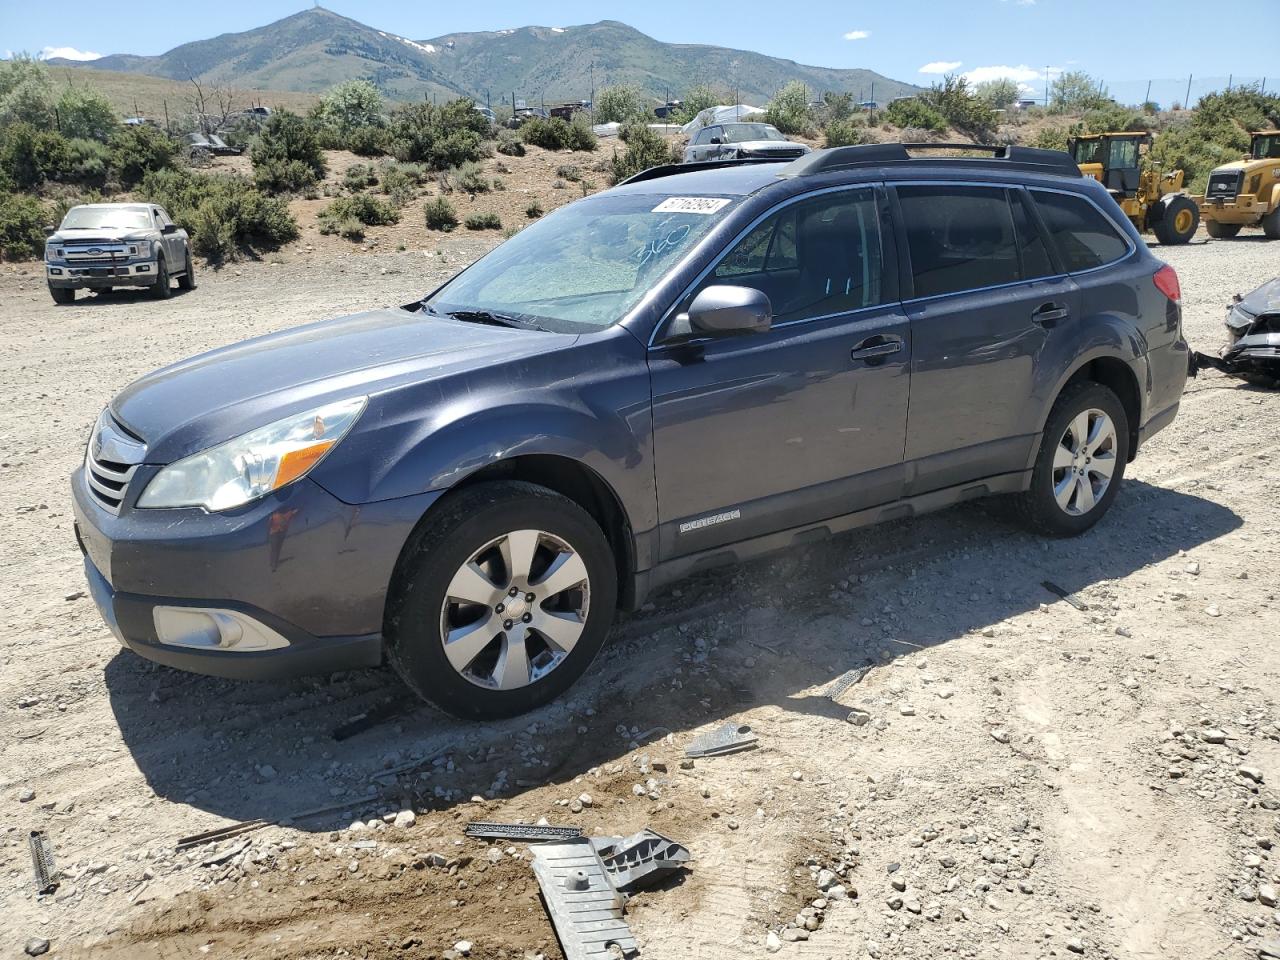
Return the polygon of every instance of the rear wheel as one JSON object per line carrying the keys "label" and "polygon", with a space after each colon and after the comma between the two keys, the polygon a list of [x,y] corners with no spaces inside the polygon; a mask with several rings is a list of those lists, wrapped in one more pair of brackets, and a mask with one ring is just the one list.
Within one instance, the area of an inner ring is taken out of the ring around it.
{"label": "rear wheel", "polygon": [[179,288],[185,291],[195,290],[196,283],[191,253],[189,249],[186,252],[185,266],[183,275],[179,279]]}
{"label": "rear wheel", "polygon": [[1185,195],[1175,195],[1164,206],[1163,215],[1154,222],[1153,229],[1160,242],[1166,245],[1186,244],[1193,237],[1199,224],[1199,207]]}
{"label": "rear wheel", "polygon": [[603,645],[613,618],[617,587],[615,562],[609,543],[591,516],[575,503],[543,487],[521,482],[482,483],[452,495],[409,542],[392,583],[385,632],[390,663],[406,684],[422,698],[459,717],[481,719],[518,715],[554,699],[582,675]]}
{"label": "rear wheel", "polygon": [[1280,239],[1280,204],[1276,208],[1262,218],[1261,224],[1265,235],[1269,239]]}
{"label": "rear wheel", "polygon": [[1105,514],[1120,487],[1128,458],[1129,430],[1126,412],[1118,397],[1108,387],[1089,381],[1068,386],[1057,400],[1045,426],[1029,489],[1020,495],[1019,508],[1025,522],[1036,531],[1053,536],[1070,536],[1085,532]]}
{"label": "rear wheel", "polygon": [[1229,239],[1235,237],[1241,231],[1241,225],[1218,222],[1219,221],[1207,220],[1205,224],[1206,231],[1211,238],[1218,239]]}
{"label": "rear wheel", "polygon": [[159,299],[169,299],[172,295],[172,290],[168,268],[164,259],[160,258],[157,263],[157,276],[152,290],[153,296]]}
{"label": "rear wheel", "polygon": [[56,304],[63,305],[72,303],[75,299],[76,292],[74,288],[61,288],[50,285],[49,290],[53,300]]}

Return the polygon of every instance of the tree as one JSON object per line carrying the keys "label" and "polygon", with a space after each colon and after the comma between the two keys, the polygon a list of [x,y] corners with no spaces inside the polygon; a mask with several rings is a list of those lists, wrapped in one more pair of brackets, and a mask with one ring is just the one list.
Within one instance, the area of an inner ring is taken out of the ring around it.
{"label": "tree", "polygon": [[110,140],[111,165],[123,183],[132,184],[140,181],[146,173],[172,166],[178,150],[177,144],[163,132],[151,126],[142,124],[118,128]]}
{"label": "tree", "polygon": [[325,164],[316,130],[300,116],[287,110],[279,110],[273,113],[251,149],[250,155],[253,163],[255,180],[260,188],[273,192],[296,192],[313,185],[325,171]]}
{"label": "tree", "polygon": [[648,118],[648,112],[643,94],[637,88],[626,86],[616,86],[602,89],[598,92],[594,104],[596,123],[625,123],[629,121]]}
{"label": "tree", "polygon": [[730,96],[720,94],[710,86],[698,85],[689,89],[685,94],[676,122],[683,123],[691,122],[701,111],[728,102]]}
{"label": "tree", "polygon": [[765,121],[774,126],[783,133],[790,135],[805,134],[811,132],[814,126],[814,116],[809,105],[806,85],[798,81],[791,81],[773,99],[766,110]]}
{"label": "tree", "polygon": [[991,136],[995,126],[995,116],[992,108],[987,101],[975,95],[964,76],[950,74],[945,76],[942,83],[933,85],[930,90],[920,95],[919,99],[939,112],[950,125],[978,139],[985,139]]}
{"label": "tree", "polygon": [[823,95],[823,110],[824,122],[829,123],[845,120],[853,114],[853,94],[849,92],[842,92],[826,91]]}
{"label": "tree", "polygon": [[7,61],[0,62],[0,129],[12,123],[25,122],[42,129],[52,128],[55,123],[53,85],[46,65],[26,54],[20,54]]}
{"label": "tree", "polygon": [[380,126],[384,123],[383,113],[384,103],[382,95],[376,86],[368,80],[357,79],[347,81],[332,88],[322,97],[320,105],[322,118],[344,138],[354,130],[365,127]]}
{"label": "tree", "polygon": [[60,132],[69,139],[81,139],[107,142],[118,127],[119,121],[115,110],[107,99],[97,92],[85,87],[69,86],[58,100],[55,108]]}
{"label": "tree", "polygon": [[217,134],[232,121],[239,112],[233,92],[217,85],[207,88],[193,77],[189,77],[193,90],[189,95],[187,101],[191,112],[202,133],[206,136]]}
{"label": "tree", "polygon": [[1082,113],[1088,110],[1107,106],[1111,101],[1102,82],[1091,77],[1088,73],[1081,71],[1070,71],[1062,74],[1052,82],[1050,111],[1057,113]]}
{"label": "tree", "polygon": [[1019,98],[1021,90],[1017,82],[1007,78],[1000,78],[975,85],[975,93],[994,109],[1005,109],[1011,106]]}

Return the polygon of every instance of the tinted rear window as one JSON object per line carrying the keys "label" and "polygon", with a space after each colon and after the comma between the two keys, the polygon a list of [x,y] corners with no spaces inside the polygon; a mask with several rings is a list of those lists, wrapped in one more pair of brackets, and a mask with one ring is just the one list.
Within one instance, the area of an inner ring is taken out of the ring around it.
{"label": "tinted rear window", "polygon": [[1033,190],[1032,195],[1048,230],[1054,240],[1067,272],[1077,272],[1101,266],[1119,259],[1128,253],[1129,245],[1113,224],[1088,200],[1072,195]]}
{"label": "tinted rear window", "polygon": [[1003,188],[925,185],[897,187],[897,191],[906,228],[916,297],[926,297],[1016,282],[1022,278],[1018,244],[1008,192]]}

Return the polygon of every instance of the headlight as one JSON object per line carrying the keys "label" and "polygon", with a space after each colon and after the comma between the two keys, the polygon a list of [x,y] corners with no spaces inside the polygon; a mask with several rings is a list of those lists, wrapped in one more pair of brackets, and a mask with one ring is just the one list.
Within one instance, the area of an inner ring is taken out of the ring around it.
{"label": "headlight", "polygon": [[302,477],[315,467],[349,430],[366,405],[367,398],[360,397],[328,405],[281,420],[164,467],[148,484],[138,501],[139,508],[169,508],[199,506],[212,511],[231,509],[259,498]]}

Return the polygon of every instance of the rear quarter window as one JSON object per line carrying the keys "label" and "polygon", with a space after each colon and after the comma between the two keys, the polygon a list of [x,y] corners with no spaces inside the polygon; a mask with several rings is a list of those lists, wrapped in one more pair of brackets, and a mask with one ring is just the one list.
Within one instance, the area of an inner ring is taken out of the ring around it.
{"label": "rear quarter window", "polygon": [[1113,224],[1088,199],[1068,194],[1032,190],[1031,194],[1050,235],[1054,241],[1066,271],[1072,273],[1092,269],[1119,260],[1129,252],[1129,243]]}

